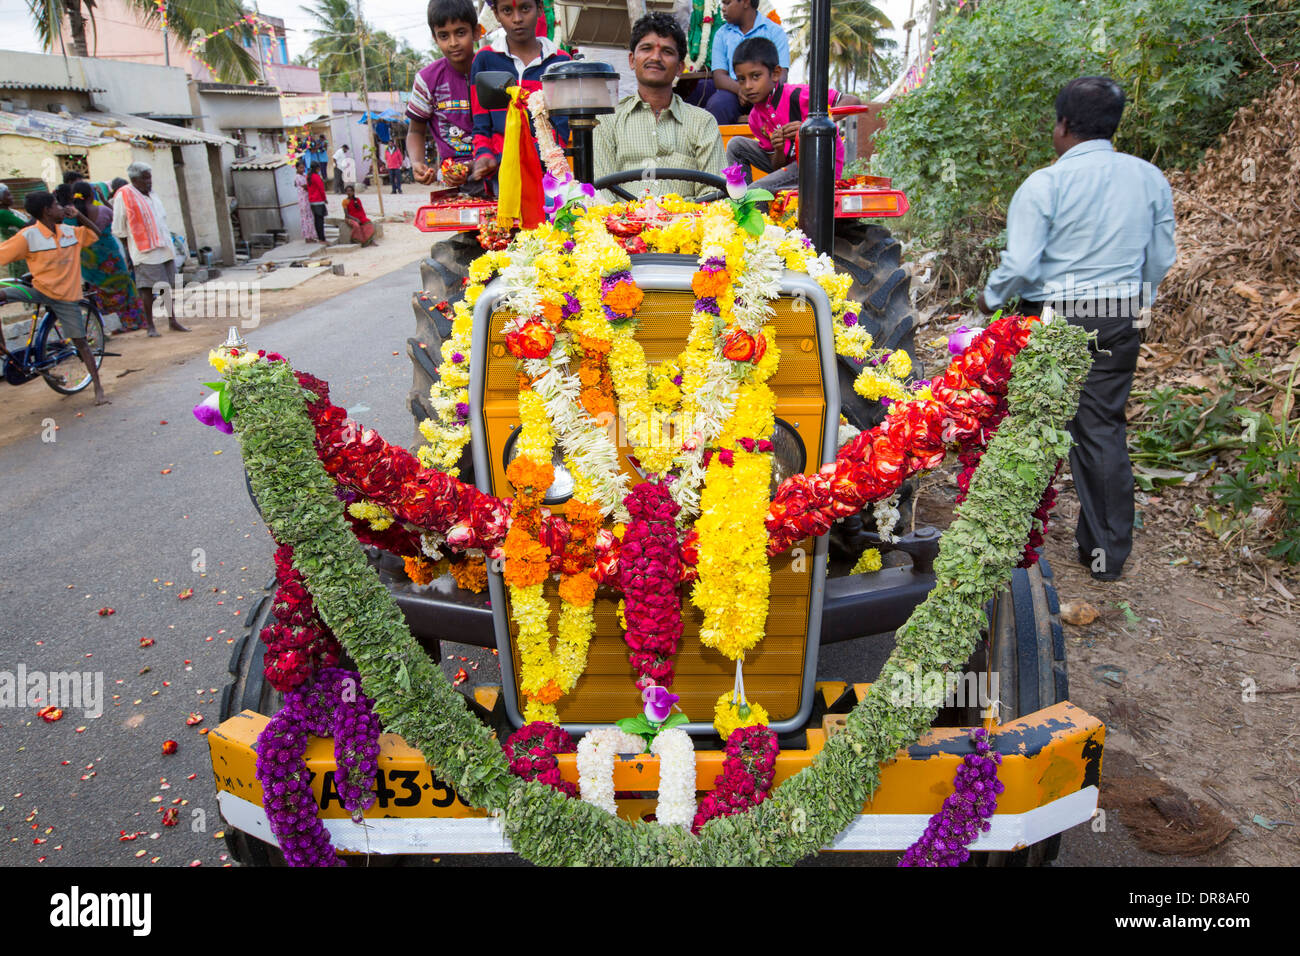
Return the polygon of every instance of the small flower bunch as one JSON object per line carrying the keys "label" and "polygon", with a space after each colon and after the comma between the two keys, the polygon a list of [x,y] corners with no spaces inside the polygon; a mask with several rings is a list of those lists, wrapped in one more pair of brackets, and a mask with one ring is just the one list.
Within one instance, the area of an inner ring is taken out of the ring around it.
{"label": "small flower bunch", "polygon": [[975,753],[966,755],[954,779],[954,792],[945,799],[942,809],[932,817],[923,836],[905,852],[898,866],[956,866],[967,861],[970,856],[968,847],[980,833],[988,831],[991,825],[988,820],[996,810],[997,796],[1003,792],[1004,784],[996,778],[1001,755],[992,749],[986,729],[980,728],[972,733]]}
{"label": "small flower bunch", "polygon": [[338,643],[317,615],[312,599],[306,588],[301,575],[293,566],[293,548],[282,544],[275,553],[277,590],[273,600],[273,611],[277,624],[263,628],[259,638],[268,645],[265,655],[264,675],[277,690],[285,692],[304,683],[316,668],[334,666],[341,652]]}
{"label": "small flower bunch", "polygon": [[701,803],[692,825],[692,832],[696,833],[712,818],[744,812],[764,801],[769,794],[774,780],[775,762],[779,749],[776,734],[765,726],[744,726],[733,731],[727,739],[723,773],[716,779],[714,788]]}
{"label": "small flower bunch", "polygon": [[526,781],[536,781],[574,798],[578,796],[577,787],[561,778],[556,754],[577,752],[577,745],[570,735],[560,727],[545,721],[535,721],[525,725],[510,735],[503,747],[509,763],[511,773]]}
{"label": "small flower bunch", "polygon": [[336,765],[335,781],[343,806],[357,821],[376,798],[372,790],[376,776],[380,724],[372,709],[372,701],[361,693],[359,674],[338,668],[323,668],[313,683],[287,691],[284,707],[270,721],[256,740],[256,775],[262,787],[268,821],[289,866],[343,866],[343,861],[338,857],[317,814],[317,807],[304,757],[309,736],[334,737]]}
{"label": "small flower bunch", "polygon": [[681,600],[677,589],[682,577],[680,551],[675,522],[679,509],[665,485],[657,482],[645,482],[633,488],[625,500],[630,517],[619,552],[619,580],[625,598],[627,627],[623,638],[631,650],[629,660],[640,676],[638,683],[644,686],[655,684],[670,687],[674,674],[672,659],[677,652],[682,633]]}

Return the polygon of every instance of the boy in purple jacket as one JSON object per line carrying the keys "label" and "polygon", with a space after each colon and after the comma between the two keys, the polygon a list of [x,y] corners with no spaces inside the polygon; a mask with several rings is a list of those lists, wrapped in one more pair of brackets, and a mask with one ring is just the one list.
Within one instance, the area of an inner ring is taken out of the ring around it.
{"label": "boy in purple jacket", "polygon": [[[473,122],[470,103],[469,78],[479,28],[472,0],[430,0],[427,10],[429,27],[443,57],[423,68],[416,76],[406,114],[410,122],[406,140],[407,155],[411,158],[414,180],[427,185],[439,182],[448,187],[459,187],[467,193],[482,194],[484,186],[479,182],[467,182],[472,161]],[[426,139],[430,134],[435,144],[439,166],[431,167],[426,160]]]}

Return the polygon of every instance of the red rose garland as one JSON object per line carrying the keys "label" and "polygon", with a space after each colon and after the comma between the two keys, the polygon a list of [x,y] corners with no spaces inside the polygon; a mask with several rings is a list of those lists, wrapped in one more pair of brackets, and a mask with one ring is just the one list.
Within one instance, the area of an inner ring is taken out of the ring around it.
{"label": "red rose garland", "polygon": [[273,599],[273,611],[277,624],[263,628],[259,638],[268,645],[264,660],[264,675],[276,690],[285,692],[304,683],[316,669],[335,666],[342,649],[316,614],[313,601],[303,582],[302,575],[292,566],[293,548],[287,545],[280,545],[275,554],[277,590]]}
{"label": "red rose garland", "polygon": [[503,747],[512,774],[526,781],[537,781],[571,797],[578,798],[577,786],[562,779],[555,755],[563,753],[575,753],[578,747],[571,736],[561,728],[544,721],[536,721],[525,725],[509,736]]}
{"label": "red rose garland", "polygon": [[1034,318],[1006,317],[993,323],[931,383],[932,400],[908,402],[873,429],[863,432],[842,447],[835,463],[812,475],[797,474],[784,481],[770,507],[766,523],[770,536],[768,554],[776,555],[806,536],[826,534],[835,519],[857,513],[868,503],[891,495],[911,475],[941,463],[948,444],[975,435],[996,407],[996,397],[1005,394],[1014,356],[1027,343]]}
{"label": "red rose garland", "polygon": [[625,615],[627,624],[624,639],[632,651],[629,660],[640,675],[637,684],[642,688],[654,684],[670,688],[674,675],[672,660],[682,635],[681,601],[678,588],[683,575],[675,522],[679,509],[664,485],[656,482],[646,482],[632,489],[625,499],[630,518],[619,551],[619,581],[626,600]]}
{"label": "red rose garland", "polygon": [[702,801],[693,822],[692,832],[697,833],[712,818],[744,812],[764,801],[769,794],[774,780],[775,761],[779,750],[776,734],[765,726],[740,727],[731,733],[726,744],[723,771],[715,781],[715,787]]}

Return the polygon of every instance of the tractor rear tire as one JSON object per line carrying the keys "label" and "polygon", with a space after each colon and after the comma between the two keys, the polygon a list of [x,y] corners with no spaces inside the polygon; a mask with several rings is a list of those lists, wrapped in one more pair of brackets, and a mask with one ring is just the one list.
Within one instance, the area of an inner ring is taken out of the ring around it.
{"label": "tractor rear tire", "polygon": [[[413,380],[407,403],[414,420],[413,449],[426,443],[419,429],[420,423],[432,416],[430,388],[437,379],[437,369],[442,360],[442,344],[451,334],[450,308],[445,315],[437,306],[441,301],[453,305],[462,298],[470,264],[483,252],[474,233],[457,233],[447,239],[433,244],[429,256],[420,264],[422,290],[413,294],[412,303],[416,321],[415,335],[407,340],[407,351],[412,363]],[[462,465],[462,478],[467,473]]]}
{"label": "tractor rear tire", "polygon": [[[1045,557],[1027,569],[1015,569],[1009,586],[988,606],[995,669],[999,678],[996,697],[1000,700],[998,722],[1005,723],[1067,700],[1069,695],[1065,648],[1058,596],[1053,581],[1053,573]],[[973,864],[994,867],[1043,866],[1056,859],[1060,849],[1061,833],[1047,839],[1015,851],[998,851],[972,854]],[[982,645],[968,668],[982,670],[987,659],[987,645]],[[967,716],[972,727],[978,723],[978,707]]]}
{"label": "tractor rear tire", "polygon": [[[234,645],[228,669],[233,681],[222,690],[220,717],[222,722],[248,709],[267,716],[275,715],[283,705],[283,695],[265,679],[263,662],[266,645],[260,640],[261,629],[275,623],[272,614],[274,583],[273,579],[265,593],[252,607],[245,621],[246,632]],[[227,824],[224,839],[232,859],[241,864],[251,866],[284,866],[283,856],[278,848]]]}
{"label": "tractor rear tire", "polygon": [[[875,348],[905,351],[912,360],[914,377],[920,378],[923,372],[915,353],[916,318],[910,302],[910,275],[901,265],[902,245],[879,223],[855,223],[837,228],[833,256],[836,267],[854,277],[848,299],[861,302],[863,307],[857,322],[871,334]],[[879,402],[866,400],[854,391],[853,384],[863,366],[862,362],[838,357],[841,412],[859,430],[868,430],[884,418],[884,409]]]}

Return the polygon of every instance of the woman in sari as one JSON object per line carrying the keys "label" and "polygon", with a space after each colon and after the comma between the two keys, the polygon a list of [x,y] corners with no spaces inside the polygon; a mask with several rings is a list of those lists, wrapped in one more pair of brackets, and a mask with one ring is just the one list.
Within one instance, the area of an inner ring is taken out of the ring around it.
{"label": "woman in sari", "polygon": [[295,165],[295,174],[294,183],[298,193],[298,199],[302,236],[305,242],[315,242],[321,239],[316,233],[313,211],[308,195],[308,181],[305,161],[300,158]]}
{"label": "woman in sari", "polygon": [[121,245],[111,232],[113,210],[101,199],[109,194],[105,185],[81,181],[72,186],[72,203],[101,229],[100,240],[82,250],[82,276],[98,293],[102,313],[117,315],[123,332],[144,328],[144,317],[141,300]]}
{"label": "woman in sari", "polygon": [[344,214],[351,228],[352,240],[364,246],[373,242],[375,234],[375,227],[370,221],[360,201],[355,194],[355,186],[349,185],[346,189],[346,197],[343,202],[342,206]]}

